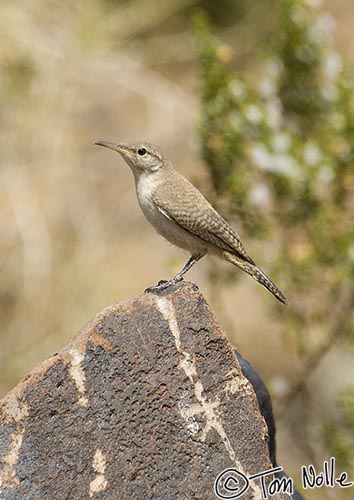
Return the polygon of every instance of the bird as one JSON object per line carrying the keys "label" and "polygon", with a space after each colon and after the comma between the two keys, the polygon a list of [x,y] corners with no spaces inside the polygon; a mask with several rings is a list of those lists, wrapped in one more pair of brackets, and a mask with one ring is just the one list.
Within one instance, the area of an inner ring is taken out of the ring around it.
{"label": "bird", "polygon": [[187,272],[202,258],[207,254],[216,255],[233,264],[245,272],[262,285],[280,301],[284,304],[288,304],[287,298],[256,264],[247,253],[238,234],[221,215],[217,212],[200,191],[175,169],[168,157],[162,148],[148,142],[126,143],[118,143],[106,141],[97,141],[93,144],[108,148],[119,153],[131,169],[134,177],[138,202],[145,217],[160,235],[173,244],[189,252],[191,256],[181,271],[169,280],[161,280],[157,285],[146,288],[146,292],[158,292],[182,280]]}

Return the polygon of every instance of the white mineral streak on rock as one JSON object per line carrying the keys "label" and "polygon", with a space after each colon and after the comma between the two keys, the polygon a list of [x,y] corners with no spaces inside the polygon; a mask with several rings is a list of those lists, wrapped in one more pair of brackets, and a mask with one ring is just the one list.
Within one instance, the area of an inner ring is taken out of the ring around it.
{"label": "white mineral streak on rock", "polygon": [[97,449],[93,458],[93,469],[97,472],[97,476],[90,482],[89,491],[89,497],[92,498],[94,494],[99,492],[104,491],[107,486],[107,481],[104,475],[105,470],[106,466],[106,460],[100,448]]}
{"label": "white mineral streak on rock", "polygon": [[[247,475],[241,464],[237,459],[236,454],[224,429],[222,419],[216,411],[220,404],[220,400],[217,398],[213,401],[208,401],[203,394],[204,391],[202,383],[198,378],[195,364],[191,355],[183,349],[181,343],[180,332],[172,302],[165,298],[156,296],[155,300],[158,309],[168,324],[175,341],[176,348],[180,355],[180,359],[179,368],[183,370],[191,382],[194,387],[194,393],[197,403],[186,405],[186,403],[180,404],[180,410],[182,417],[186,422],[188,431],[191,433],[191,427],[195,436],[196,432],[196,421],[194,417],[201,414],[205,420],[205,426],[201,433],[201,441],[205,441],[207,435],[210,430],[214,429],[220,437],[231,460],[237,469]],[[263,498],[261,490],[256,484],[251,482],[250,488],[257,499]],[[239,382],[233,382],[232,379],[228,382],[230,391],[234,390]]]}
{"label": "white mineral streak on rock", "polygon": [[88,399],[86,395],[86,390],[85,385],[86,379],[85,374],[83,368],[81,364],[84,358],[84,356],[76,347],[72,347],[68,352],[71,356],[69,372],[71,377],[76,385],[77,390],[79,394],[78,401],[79,406],[88,406]]}
{"label": "white mineral streak on rock", "polygon": [[17,476],[16,467],[26,427],[26,419],[28,415],[28,409],[26,404],[22,402],[15,396],[9,396],[2,408],[1,408],[5,418],[3,416],[3,421],[14,424],[15,424],[15,429],[9,436],[9,445],[6,454],[0,457],[1,468],[0,473],[0,487],[13,488],[19,484],[19,480]]}

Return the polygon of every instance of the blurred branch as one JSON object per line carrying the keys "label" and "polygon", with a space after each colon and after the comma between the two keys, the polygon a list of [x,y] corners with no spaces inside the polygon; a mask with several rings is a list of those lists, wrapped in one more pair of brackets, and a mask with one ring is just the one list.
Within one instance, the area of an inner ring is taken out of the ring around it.
{"label": "blurred branch", "polygon": [[336,345],[346,338],[351,329],[351,325],[349,324],[352,312],[354,309],[354,286],[344,288],[341,292],[341,296],[333,306],[331,313],[329,333],[323,344],[315,350],[310,353],[304,361],[299,378],[292,387],[291,386],[280,400],[282,407],[279,411],[279,419],[288,411],[291,404],[300,393],[305,390],[310,378],[317,368],[323,359],[333,348]]}
{"label": "blurred branch", "polygon": [[95,61],[94,65],[90,64],[90,73],[87,77],[87,83],[96,82],[101,79],[102,74],[111,74],[111,77],[117,80],[117,84],[135,92],[154,106],[160,108],[169,113],[173,124],[174,123],[189,121],[195,116],[197,104],[196,99],[190,94],[179,86],[156,71],[137,61],[121,53],[117,63],[116,57],[112,58],[106,58],[104,62]]}
{"label": "blurred branch", "polygon": [[2,179],[12,205],[17,227],[23,243],[23,267],[24,289],[29,296],[39,291],[46,297],[49,291],[48,287],[50,282],[51,274],[51,244],[50,237],[44,215],[39,205],[37,196],[34,194],[32,185],[26,168],[16,167],[12,167],[11,173],[9,169],[2,175]]}
{"label": "blurred branch", "polygon": [[144,31],[164,22],[168,18],[179,11],[195,3],[195,0],[170,0],[167,2],[163,0],[136,0],[125,4],[115,11],[111,12],[107,19],[104,20],[101,25],[101,30],[120,41],[140,34]]}
{"label": "blurred branch", "polygon": [[14,215],[19,233],[21,237],[23,245],[23,268],[24,290],[28,295],[32,295],[41,292],[41,295],[48,298],[49,283],[51,278],[51,239],[43,213],[38,202],[38,198],[33,191],[33,187],[26,168],[17,166],[7,170],[2,173],[2,179],[12,205]]}

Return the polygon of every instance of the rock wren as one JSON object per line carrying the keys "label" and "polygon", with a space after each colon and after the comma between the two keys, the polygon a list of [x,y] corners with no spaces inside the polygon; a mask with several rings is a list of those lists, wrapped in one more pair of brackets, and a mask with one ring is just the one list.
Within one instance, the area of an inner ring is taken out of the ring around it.
{"label": "rock wren", "polygon": [[175,276],[167,281],[160,281],[158,285],[148,288],[148,292],[160,290],[182,280],[186,272],[207,253],[217,255],[237,266],[254,278],[276,297],[281,303],[287,304],[287,298],[256,265],[254,261],[248,256],[240,240],[239,236],[192,184],[174,169],[169,159],[160,147],[146,142],[129,144],[120,144],[104,141],[99,141],[94,144],[106,147],[118,152],[130,167],[134,176],[138,201],[141,208],[146,218],[159,234],[175,245],[190,252],[191,256],[189,260],[180,272]]}

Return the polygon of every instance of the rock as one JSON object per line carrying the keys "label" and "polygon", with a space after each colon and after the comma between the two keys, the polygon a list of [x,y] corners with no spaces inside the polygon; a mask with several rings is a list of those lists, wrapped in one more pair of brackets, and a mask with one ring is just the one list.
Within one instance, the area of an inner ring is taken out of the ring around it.
{"label": "rock", "polygon": [[268,434],[269,453],[271,462],[274,467],[277,467],[276,458],[276,443],[275,438],[276,432],[271,399],[268,391],[262,379],[252,365],[235,349],[235,353],[239,362],[242,373],[248,380],[251,384],[256,395],[259,408],[267,426]]}
{"label": "rock", "polygon": [[[257,372],[251,364],[235,349],[234,351],[238,359],[242,373],[248,380],[251,384],[256,395],[259,408],[262,415],[266,423],[268,431],[268,439],[270,459],[273,467],[277,469],[278,465],[276,459],[276,429],[270,395],[263,381]],[[303,496],[293,486],[292,500],[305,500]],[[282,469],[275,473],[275,477],[280,480],[284,478],[287,479],[288,477],[284,470]]]}
{"label": "rock", "polygon": [[[272,467],[269,456],[267,427],[259,409],[252,386],[242,373],[236,355],[201,294],[193,284],[183,282],[157,295],[149,294],[109,307],[97,315],[66,348],[39,365],[2,400],[0,418],[0,500],[127,499],[131,500],[168,499],[178,500],[215,499],[214,482],[223,469],[233,468],[248,477]],[[261,480],[249,480],[249,486],[238,499],[262,499]],[[245,480],[241,474],[239,486],[231,480],[229,486],[237,489]],[[273,499],[292,498],[284,494],[274,494]]]}

